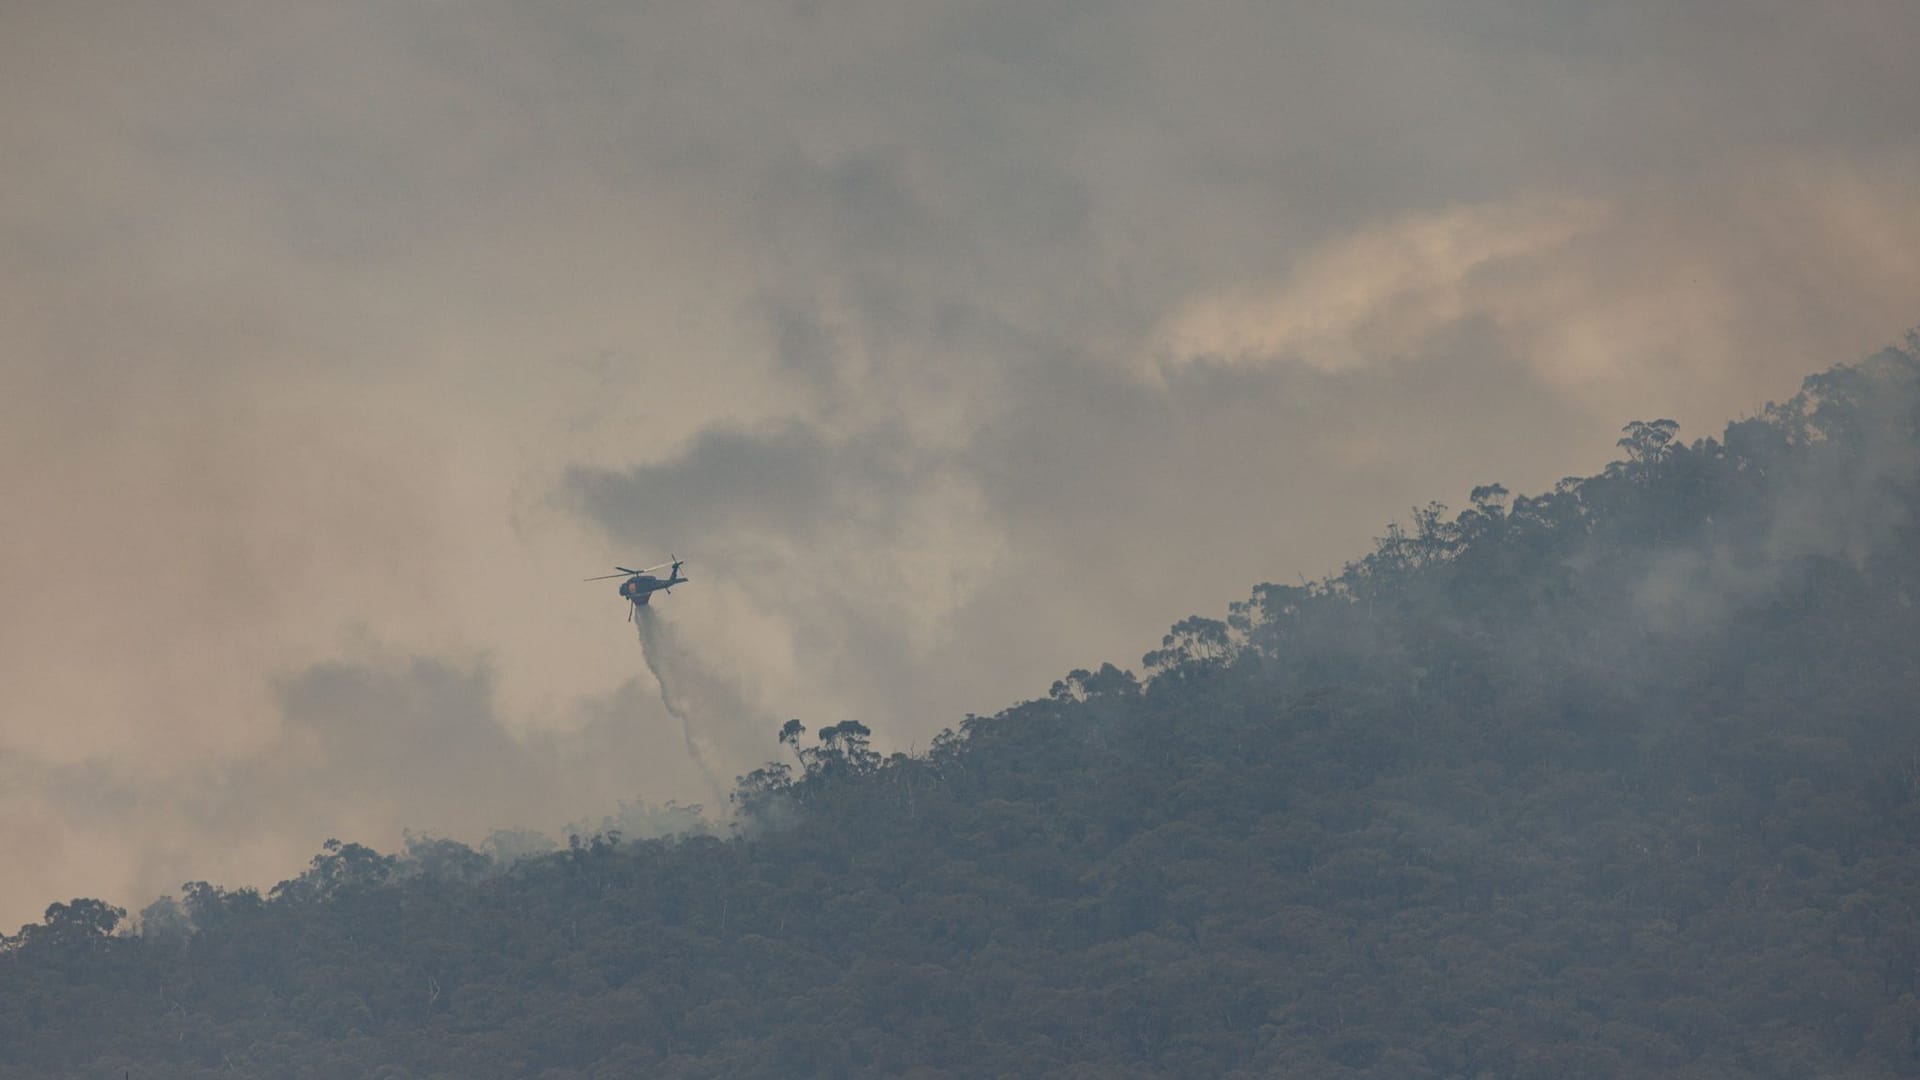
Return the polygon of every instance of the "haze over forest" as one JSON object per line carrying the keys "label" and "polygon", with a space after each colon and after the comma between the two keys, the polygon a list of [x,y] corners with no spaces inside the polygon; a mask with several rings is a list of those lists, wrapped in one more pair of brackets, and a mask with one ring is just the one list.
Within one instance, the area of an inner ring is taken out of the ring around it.
{"label": "haze over forest", "polygon": [[[1533,495],[1481,484],[1458,513],[1432,502],[1330,578],[1256,586],[1222,618],[1183,618],[1142,661],[1146,679],[1110,664],[1068,672],[1043,696],[941,731],[923,754],[881,754],[860,721],[778,727],[781,756],[738,780],[729,837],[685,809],[620,821],[546,851],[411,836],[399,855],[329,838],[304,872],[262,892],[192,880],[138,913],[78,897],[0,941],[0,1076],[514,1077],[1189,1076],[1850,1078],[1888,1080],[1920,1072],[1920,663],[1920,332],[1906,346],[1808,377],[1801,393],[1712,437],[1683,442],[1670,418],[1629,422],[1606,469]],[[636,619],[673,711],[699,720],[648,608]]]}
{"label": "haze over forest", "polygon": [[[400,852],[404,829],[479,844],[494,830],[600,823],[626,803],[717,802],[606,584],[580,578],[681,553],[694,580],[656,612],[683,667],[730,702],[706,738],[721,787],[768,759],[780,720],[869,725],[880,752],[926,748],[941,729],[1033,699],[1069,670],[1140,657],[1172,623],[1245,597],[1250,584],[1334,577],[1408,509],[1492,483],[1537,495],[1614,457],[1623,421],[1676,418],[1683,443],[1759,415],[1833,361],[1870,355],[1916,320],[1920,259],[1920,84],[1910,72],[1920,10],[1909,3],[1302,5],[855,3],[644,5],[78,3],[0,9],[0,648],[0,927],[40,921],[48,903],[90,896],[133,910],[191,880],[264,888],[298,873],[329,836]],[[1733,605],[1767,588],[1685,549],[1657,566]],[[1647,620],[1675,633],[1721,612],[1651,589]]]}

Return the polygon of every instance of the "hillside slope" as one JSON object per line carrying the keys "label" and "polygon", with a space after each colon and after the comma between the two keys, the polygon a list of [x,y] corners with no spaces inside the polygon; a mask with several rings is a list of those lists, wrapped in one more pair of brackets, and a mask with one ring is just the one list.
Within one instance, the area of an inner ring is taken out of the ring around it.
{"label": "hillside slope", "polygon": [[920,756],[877,757],[858,723],[784,732],[790,757],[740,781],[740,836],[631,843],[604,836],[502,869],[456,843],[426,842],[400,858],[338,843],[266,896],[196,883],[149,913],[139,934],[116,933],[122,913],[94,900],[57,905],[0,950],[0,1076],[739,1076],[1888,1077],[1920,1075],[1920,526],[1920,342],[1911,346],[1813,377],[1793,400],[1689,445],[1664,421],[1628,425],[1621,462],[1532,498],[1480,487],[1464,512],[1424,508],[1336,578],[1301,586],[1262,585],[1223,619],[1183,620],[1135,675],[1110,666],[1063,677],[1049,697],[964,722]]}

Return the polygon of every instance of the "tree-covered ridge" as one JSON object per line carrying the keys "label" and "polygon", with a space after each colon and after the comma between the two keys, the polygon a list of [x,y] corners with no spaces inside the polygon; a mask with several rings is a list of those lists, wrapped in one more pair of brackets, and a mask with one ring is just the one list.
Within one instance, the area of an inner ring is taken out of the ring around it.
{"label": "tree-covered ridge", "polygon": [[1111,665],[1070,673],[1045,698],[964,722],[921,755],[878,756],[859,722],[778,732],[786,757],[740,780],[738,835],[632,842],[604,833],[505,866],[450,841],[420,841],[403,857],[330,843],[305,874],[262,894],[195,883],[122,934],[119,910],[89,899],[55,906],[0,951],[0,1075],[884,1076],[1885,1077],[1920,1075],[1920,665],[1920,525],[1920,340],[1908,347],[1810,378],[1800,395],[1712,438],[1683,443],[1670,420],[1629,424],[1617,463],[1535,497],[1478,487],[1464,512],[1429,505],[1334,578],[1297,586],[1262,585],[1221,619],[1184,619],[1145,660],[1145,680]]}

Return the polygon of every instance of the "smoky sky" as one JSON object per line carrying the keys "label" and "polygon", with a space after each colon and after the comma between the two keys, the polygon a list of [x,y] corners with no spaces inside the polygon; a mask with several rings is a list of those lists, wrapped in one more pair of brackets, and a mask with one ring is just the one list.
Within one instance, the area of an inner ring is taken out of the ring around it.
{"label": "smoky sky", "polygon": [[[0,9],[0,674],[1,925],[78,894],[135,904],[193,877],[266,884],[297,869],[329,834],[391,848],[407,827],[466,839],[612,813],[620,799],[711,801],[607,583],[579,579],[680,554],[693,581],[657,602],[678,646],[754,719],[861,720],[891,749],[1043,690],[1070,667],[1135,662],[1174,619],[1218,611],[1256,583],[1331,572],[1409,508],[1495,480],[1523,492],[1602,466],[1626,420],[1672,415],[1695,437],[1792,393],[1804,373],[1867,354],[1920,320],[1920,87],[1909,70],[1920,14],[1911,4],[897,3],[139,5],[85,2]],[[729,735],[728,775],[757,764]]]}

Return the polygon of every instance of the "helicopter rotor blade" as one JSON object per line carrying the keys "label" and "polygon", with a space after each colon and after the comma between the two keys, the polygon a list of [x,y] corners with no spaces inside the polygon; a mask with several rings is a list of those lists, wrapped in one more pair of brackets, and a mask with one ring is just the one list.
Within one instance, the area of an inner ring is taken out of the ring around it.
{"label": "helicopter rotor blade", "polygon": [[664,563],[638,570],[621,566],[614,567],[620,573],[587,578],[581,580],[588,581],[606,580],[617,577],[642,575],[670,567],[684,564],[684,560],[680,560],[676,557],[671,563]]}

